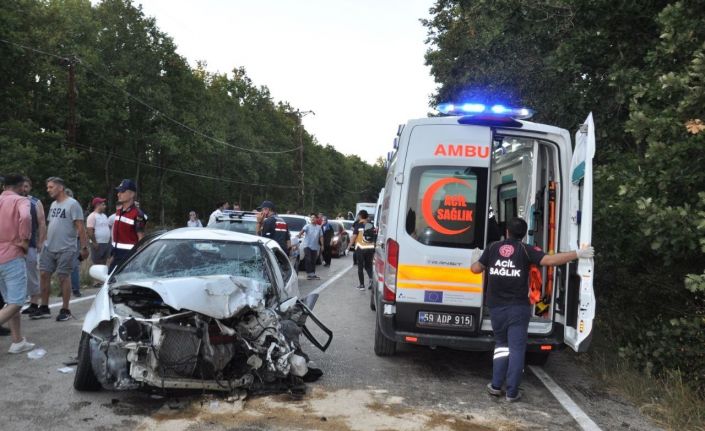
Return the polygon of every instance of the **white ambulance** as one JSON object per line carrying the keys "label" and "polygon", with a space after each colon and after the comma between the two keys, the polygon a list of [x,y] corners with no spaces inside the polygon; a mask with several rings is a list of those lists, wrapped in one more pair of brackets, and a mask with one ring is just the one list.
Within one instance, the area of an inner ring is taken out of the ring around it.
{"label": "white ambulance", "polygon": [[[372,291],[371,308],[376,311],[374,350],[380,356],[395,354],[398,342],[489,352],[494,346],[488,309],[485,302],[483,275],[470,272],[471,256],[504,235],[506,221],[517,216],[527,220],[530,229],[524,242],[541,248],[548,253],[573,250],[591,243],[592,213],[592,160],[595,149],[595,132],[591,113],[575,135],[575,151],[568,130],[527,121],[531,110],[468,103],[440,105],[438,110],[449,115],[413,120],[399,128],[392,153],[388,156],[388,171],[381,208],[374,267],[378,283]],[[542,301],[536,304],[529,328],[527,360],[533,363],[543,363],[551,351],[567,345],[576,351],[585,351],[590,344],[595,307],[592,259],[582,259],[554,268],[543,268]]]}

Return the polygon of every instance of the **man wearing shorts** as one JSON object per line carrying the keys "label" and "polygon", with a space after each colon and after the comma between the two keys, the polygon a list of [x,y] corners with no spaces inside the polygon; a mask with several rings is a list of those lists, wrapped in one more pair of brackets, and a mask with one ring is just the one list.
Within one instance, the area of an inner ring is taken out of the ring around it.
{"label": "man wearing shorts", "polygon": [[27,294],[27,284],[25,256],[27,252],[31,235],[31,225],[30,204],[29,200],[19,194],[25,179],[22,175],[12,174],[6,176],[4,190],[0,196],[0,292],[6,304],[0,311],[0,325],[9,322],[11,332],[12,342],[8,353],[16,354],[34,349],[34,344],[28,342],[22,337],[20,327],[20,310],[25,301]]}
{"label": "man wearing shorts", "polygon": [[[73,317],[69,309],[69,301],[71,294],[71,285],[70,278],[76,259],[76,255],[79,251],[82,259],[88,258],[88,246],[81,206],[77,201],[66,194],[64,181],[58,177],[50,177],[46,182],[48,195],[54,200],[48,212],[48,222],[47,239],[39,260],[40,278],[40,285],[42,305],[34,313],[30,314],[30,318],[35,319],[45,318],[50,316],[48,305],[51,277],[55,272],[59,279],[63,302],[62,307],[56,321],[66,321]],[[80,251],[77,248],[77,236],[79,237]]]}

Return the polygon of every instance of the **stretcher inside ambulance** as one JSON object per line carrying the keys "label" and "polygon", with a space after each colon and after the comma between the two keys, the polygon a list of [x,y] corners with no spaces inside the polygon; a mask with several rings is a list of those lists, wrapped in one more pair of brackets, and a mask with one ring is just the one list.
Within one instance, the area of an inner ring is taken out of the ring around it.
{"label": "stretcher inside ambulance", "polygon": [[[592,207],[592,159],[595,147],[594,128],[591,114],[575,135],[575,151],[568,130],[518,119],[528,110],[510,110],[498,115],[493,106],[490,112],[453,112],[448,116],[413,120],[401,127],[395,142],[395,151],[388,159],[388,172],[380,214],[380,225],[375,256],[375,270],[378,282],[372,293],[371,305],[376,311],[375,352],[379,355],[394,355],[397,343],[411,343],[471,350],[492,350],[493,342],[483,275],[470,273],[471,257],[492,242],[504,238],[505,224],[511,217],[523,217],[530,228],[524,242],[550,253],[572,250],[591,243]],[[583,259],[554,268],[542,268],[542,299],[535,306],[529,329],[528,360],[543,363],[550,351],[567,345],[577,351],[585,351],[589,345],[595,308],[592,259]]]}

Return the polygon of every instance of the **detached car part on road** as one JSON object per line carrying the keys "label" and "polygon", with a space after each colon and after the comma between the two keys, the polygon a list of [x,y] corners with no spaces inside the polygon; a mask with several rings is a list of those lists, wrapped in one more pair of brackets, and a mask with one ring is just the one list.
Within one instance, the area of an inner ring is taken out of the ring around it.
{"label": "detached car part on road", "polygon": [[[302,334],[324,352],[332,340],[332,333],[310,312],[318,296],[310,296],[300,301],[297,277],[286,255],[274,241],[244,234],[213,229],[184,228],[155,236],[141,243],[126,262],[109,275],[105,266],[95,264],[90,271],[92,276],[105,282],[86,317],[80,342],[74,387],[78,390],[95,390],[99,389],[130,390],[146,385],[161,388],[201,389],[230,392],[240,388],[254,391],[301,390],[303,381],[313,381],[322,373],[312,367],[298,340]],[[317,341],[305,326],[308,316],[328,335],[324,343]]]}

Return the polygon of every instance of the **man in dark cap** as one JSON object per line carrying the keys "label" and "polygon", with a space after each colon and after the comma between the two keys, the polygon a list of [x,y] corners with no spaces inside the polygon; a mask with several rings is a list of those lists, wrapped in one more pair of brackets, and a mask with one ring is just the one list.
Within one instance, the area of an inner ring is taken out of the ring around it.
{"label": "man in dark cap", "polygon": [[274,203],[265,199],[256,211],[260,211],[263,219],[262,228],[259,234],[265,238],[274,239],[281,247],[288,256],[290,240],[288,228],[284,222],[277,223]]}
{"label": "man in dark cap", "polygon": [[137,190],[136,184],[130,179],[123,179],[116,189],[118,202],[122,207],[117,210],[114,224],[112,230],[112,254],[113,258],[110,265],[109,271],[111,271],[125,260],[134,246],[143,238],[146,219],[144,212],[135,205],[135,198]]}

